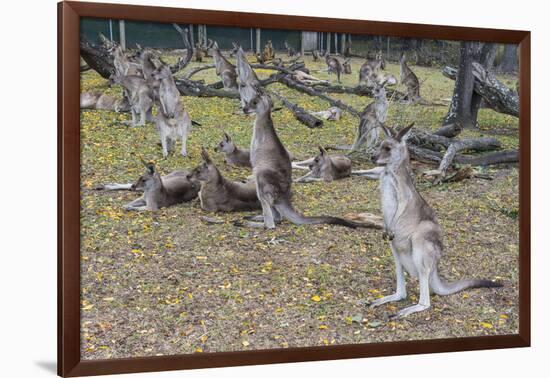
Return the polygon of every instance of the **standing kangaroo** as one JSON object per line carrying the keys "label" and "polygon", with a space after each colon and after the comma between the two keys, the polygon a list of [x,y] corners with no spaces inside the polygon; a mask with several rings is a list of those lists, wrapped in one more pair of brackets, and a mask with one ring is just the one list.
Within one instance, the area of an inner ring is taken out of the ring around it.
{"label": "standing kangaroo", "polygon": [[379,139],[379,133],[381,125],[386,121],[388,108],[389,104],[387,99],[385,87],[384,89],[385,82],[384,82],[373,90],[374,101],[366,106],[360,116],[358,128],[352,150],[355,151],[365,145],[368,152],[373,152],[373,149],[377,146]]}
{"label": "standing kangaroo", "polygon": [[241,149],[236,146],[232,139],[225,131],[222,139],[214,149],[217,152],[221,152],[225,154],[225,162],[230,165],[238,166],[243,167],[251,167],[250,156],[250,151],[245,149]]}
{"label": "standing kangaroo", "polygon": [[407,89],[407,97],[409,103],[419,103],[422,99],[420,95],[420,84],[418,78],[414,72],[409,68],[406,62],[406,56],[403,51],[400,58],[400,80],[401,84],[405,85]]}
{"label": "standing kangaroo", "polygon": [[159,107],[156,119],[156,125],[160,135],[161,143],[164,157],[167,157],[169,152],[173,149],[176,141],[180,139],[182,144],[181,151],[181,156],[187,156],[187,139],[192,123],[190,116],[184,106],[168,65],[162,65],[152,75],[154,79],[159,81]]}
{"label": "standing kangaroo", "polygon": [[325,58],[326,63],[328,68],[328,72],[329,74],[334,73],[337,75],[337,79],[338,83],[341,83],[340,77],[343,70],[341,62],[335,57],[331,57],[331,56],[327,54]]}
{"label": "standing kangaroo", "polygon": [[202,163],[198,166],[188,175],[188,179],[194,181],[200,181],[201,187],[198,195],[202,209],[211,212],[222,212],[245,211],[261,209],[261,205],[258,199],[254,182],[249,182],[243,183],[230,181],[223,177],[223,176],[210,158],[206,150],[203,148],[201,153]]}
{"label": "standing kangaroo", "polygon": [[339,155],[329,156],[326,150],[321,146],[319,146],[320,153],[310,161],[309,167],[310,171],[309,173],[297,179],[296,182],[303,183],[317,181],[323,181],[328,182],[351,176],[352,161],[347,156]]}
{"label": "standing kangaroo", "polygon": [[296,53],[293,47],[291,47],[285,40],[284,45],[284,46],[287,51],[287,53],[289,57],[293,57]]}
{"label": "standing kangaroo", "polygon": [[212,53],[214,60],[216,70],[216,74],[221,78],[223,85],[225,89],[237,89],[237,84],[236,80],[237,76],[235,66],[228,61],[222,54],[218,47],[217,41],[212,44]]}
{"label": "standing kangaroo", "polygon": [[372,87],[376,85],[376,78],[378,75],[380,70],[385,70],[385,62],[382,56],[379,52],[374,60],[368,60],[364,62],[360,69],[359,74],[359,85],[366,85]]}
{"label": "standing kangaroo", "polygon": [[117,98],[106,94],[105,93],[93,91],[94,92],[84,92],[80,94],[80,109],[86,109],[109,110],[117,112],[126,112],[130,111],[130,104],[128,99],[124,94],[122,99]]}
{"label": "standing kangaroo", "polygon": [[401,309],[396,316],[401,317],[428,309],[430,305],[430,288],[437,295],[449,295],[468,288],[481,287],[501,287],[500,283],[487,280],[464,280],[452,282],[447,282],[439,277],[437,266],[443,251],[443,243],[442,230],[436,219],[434,211],[416,189],[412,176],[405,136],[414,124],[412,124],[402,130],[394,137],[388,128],[383,128],[387,138],[382,142],[378,151],[372,158],[373,162],[382,168],[380,176],[380,189],[382,210],[385,227],[385,235],[388,236],[395,263],[397,286],[396,293],[376,300],[370,306],[375,307],[388,302],[398,301],[406,298],[406,286],[403,268],[413,277],[418,278],[420,286],[420,296],[418,304]]}
{"label": "standing kangaroo", "polygon": [[[261,87],[249,82],[243,82],[244,86],[239,88],[242,100],[244,104],[243,109],[244,114],[256,113],[250,150],[251,154],[252,172],[256,185],[257,195],[262,207],[263,216],[252,218],[257,222],[248,222],[249,226],[256,227],[275,228],[275,223],[280,221],[284,218],[296,224],[336,224],[353,228],[357,227],[357,224],[341,218],[327,216],[309,217],[302,215],[293,208],[291,201],[292,169],[289,155],[276,133],[271,115],[272,103],[271,98],[265,93]],[[240,72],[245,72],[251,69],[243,54],[239,53],[237,57],[237,66]]]}
{"label": "standing kangaroo", "polygon": [[343,70],[344,74],[352,74],[351,62],[351,58],[347,58],[343,63]]}
{"label": "standing kangaroo", "polygon": [[[132,126],[141,126],[145,125],[145,122],[152,120],[153,94],[146,81],[142,77],[134,76],[122,76],[116,73],[110,77],[116,83],[121,85],[125,91],[125,95],[127,95],[131,106]],[[137,120],[138,113],[140,116],[139,124]]]}
{"label": "standing kangaroo", "polygon": [[160,208],[167,207],[177,204],[190,201],[198,196],[199,188],[199,182],[190,180],[188,171],[175,171],[165,176],[161,177],[157,172],[153,163],[146,163],[146,173],[139,178],[136,183],[131,186],[131,190],[144,191],[142,196],[124,206],[125,210],[143,211],[148,210],[155,211]]}

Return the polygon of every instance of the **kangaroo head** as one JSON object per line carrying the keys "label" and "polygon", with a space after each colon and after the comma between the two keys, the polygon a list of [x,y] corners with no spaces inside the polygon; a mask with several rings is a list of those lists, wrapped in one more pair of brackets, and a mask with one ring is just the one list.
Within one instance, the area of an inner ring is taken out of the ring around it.
{"label": "kangaroo head", "polygon": [[319,150],[319,154],[318,155],[314,157],[313,162],[309,165],[309,169],[315,173],[318,174],[325,167],[328,162],[329,158],[330,159],[327,152],[322,146],[318,146]]}
{"label": "kangaroo head", "polygon": [[132,186],[132,190],[140,190],[149,191],[157,189],[162,186],[162,182],[160,176],[157,172],[154,163],[146,163],[146,172],[141,176],[138,179]]}
{"label": "kangaroo head", "polygon": [[224,131],[224,135],[222,139],[214,149],[216,153],[217,152],[230,153],[234,152],[236,147],[230,136],[226,133]]}
{"label": "kangaroo head", "polygon": [[154,71],[153,71],[152,75],[155,80],[161,80],[166,79],[172,77],[172,73],[169,66],[165,64],[163,64],[159,67]]}
{"label": "kangaroo head", "polygon": [[382,142],[377,152],[372,157],[372,161],[379,166],[384,166],[397,167],[404,161],[409,161],[409,155],[405,137],[414,125],[414,122],[409,125],[395,134],[392,130],[385,126],[381,125],[386,137]]}
{"label": "kangaroo head", "polygon": [[206,149],[203,146],[201,153],[202,162],[189,173],[186,177],[191,181],[208,181],[217,170],[210,157]]}
{"label": "kangaroo head", "polygon": [[241,100],[243,112],[246,114],[264,114],[272,110],[273,105],[272,101],[269,95],[263,91],[262,87],[251,85],[247,85],[243,88],[239,88],[241,95]]}

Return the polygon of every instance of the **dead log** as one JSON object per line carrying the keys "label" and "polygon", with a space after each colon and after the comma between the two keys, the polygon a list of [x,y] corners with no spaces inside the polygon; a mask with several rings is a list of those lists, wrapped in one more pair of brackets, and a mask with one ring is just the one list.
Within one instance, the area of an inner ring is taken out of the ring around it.
{"label": "dead log", "polygon": [[194,54],[193,47],[190,34],[187,28],[185,29],[181,28],[180,26],[173,22],[173,26],[180,35],[182,39],[186,52],[185,56],[179,58],[177,62],[170,66],[171,71],[173,74],[181,70],[187,66],[191,60]]}
{"label": "dead log", "polygon": [[80,54],[82,58],[86,63],[90,67],[97,72],[101,76],[108,80],[114,71],[113,59],[107,49],[101,46],[95,46],[90,43],[85,39],[80,40]]}
{"label": "dead log", "polygon": [[[472,70],[474,77],[474,91],[480,95],[484,100],[487,106],[498,112],[514,116],[519,118],[519,97],[516,91],[509,88],[498,80],[493,73],[487,70],[480,63],[472,62]],[[457,69],[447,66],[442,71],[443,75],[456,81]]]}
{"label": "dead log", "polygon": [[300,122],[310,128],[317,128],[323,126],[323,121],[309,113],[298,105],[292,103],[282,96],[277,93],[270,91],[269,93],[283,103],[284,106],[287,107]]}
{"label": "dead log", "polygon": [[311,87],[307,86],[296,81],[290,78],[290,75],[281,75],[277,77],[277,81],[283,84],[292,89],[294,89],[307,94],[311,96],[315,96],[320,98],[326,101],[332,105],[344,110],[357,117],[360,117],[360,112],[348,105],[339,100],[334,99],[324,94],[319,92]]}
{"label": "dead log", "polygon": [[212,97],[231,98],[238,99],[240,98],[238,90],[225,89],[221,88],[221,89],[216,88],[211,85],[205,85],[201,82],[190,80],[186,78],[176,78],[175,81],[176,86],[181,94],[185,96],[208,97]]}
{"label": "dead log", "polygon": [[[350,94],[358,96],[364,96],[373,97],[373,93],[372,88],[365,85],[359,85],[352,87],[341,85],[336,85],[328,83],[316,83],[311,86],[319,92],[324,93],[341,93]],[[393,98],[402,99],[406,98],[406,94],[402,92],[396,90],[392,88],[386,88],[386,92],[387,98]]]}

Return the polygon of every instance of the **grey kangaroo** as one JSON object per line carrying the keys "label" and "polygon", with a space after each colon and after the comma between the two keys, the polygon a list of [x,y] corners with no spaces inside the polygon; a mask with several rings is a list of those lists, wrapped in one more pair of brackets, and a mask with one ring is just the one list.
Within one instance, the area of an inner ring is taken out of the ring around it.
{"label": "grey kangaroo", "polygon": [[[309,217],[303,215],[295,210],[292,205],[291,198],[292,172],[291,161],[288,153],[278,137],[274,127],[271,115],[272,105],[271,98],[263,91],[262,87],[245,82],[245,86],[250,88],[240,88],[241,97],[244,102],[243,110],[245,114],[256,113],[250,149],[251,153],[252,173],[256,186],[257,194],[261,204],[263,216],[251,218],[256,222],[248,222],[249,226],[256,227],[275,228],[275,223],[280,221],[284,218],[296,224],[335,224],[355,228],[357,224],[341,218],[327,216]],[[242,54],[237,54],[238,66],[244,68],[248,63]]]}
{"label": "grey kangaroo", "polygon": [[250,156],[250,151],[246,149],[242,149],[238,148],[232,139],[228,134],[224,132],[223,138],[214,149],[217,152],[221,152],[225,154],[225,161],[227,164],[242,167],[251,167]]}
{"label": "grey kangaroo", "polygon": [[[145,122],[152,120],[153,94],[146,82],[144,78],[136,76],[122,76],[116,73],[111,77],[115,83],[120,84],[125,90],[129,98],[131,109],[132,120],[131,122],[132,126],[141,126],[145,125]],[[139,113],[139,124],[137,120]]]}
{"label": "grey kangaroo", "polygon": [[229,89],[237,89],[237,84],[236,80],[237,76],[235,66],[228,61],[222,54],[218,47],[217,42],[214,42],[212,49],[212,54],[215,62],[216,74],[221,78],[224,88]]}
{"label": "grey kangaroo", "polygon": [[327,66],[329,75],[334,72],[337,76],[337,80],[339,84],[341,82],[340,77],[343,71],[342,65],[340,61],[335,57],[331,57],[331,56],[327,54],[325,58],[325,59]]}
{"label": "grey kangaroo", "polygon": [[351,62],[351,58],[347,58],[343,63],[343,70],[344,74],[352,74]]}
{"label": "grey kangaroo", "polygon": [[381,86],[376,87],[373,91],[374,101],[366,106],[361,114],[355,141],[351,149],[355,151],[365,145],[368,152],[373,152],[379,141],[379,133],[381,124],[385,122],[387,117],[388,103],[386,92],[384,86],[387,82],[383,82]]}
{"label": "grey kangaroo", "polygon": [[443,241],[442,230],[436,219],[434,211],[416,189],[413,179],[409,159],[409,155],[405,137],[414,124],[411,124],[393,136],[390,130],[384,127],[386,138],[381,144],[378,151],[372,158],[373,162],[382,168],[380,176],[380,189],[382,210],[385,227],[385,235],[389,238],[391,248],[395,262],[397,289],[394,294],[380,298],[371,303],[371,307],[376,307],[388,302],[398,301],[406,298],[406,286],[403,268],[413,277],[418,278],[420,287],[420,296],[418,304],[401,309],[395,317],[404,317],[413,313],[425,310],[430,307],[430,288],[437,295],[449,295],[465,289],[477,287],[499,287],[503,284],[487,280],[462,280],[448,283],[439,276],[437,266],[443,250]]}
{"label": "grey kangaroo", "polygon": [[165,176],[161,177],[152,163],[146,163],[146,173],[139,178],[136,183],[131,186],[131,190],[144,191],[142,196],[124,206],[124,210],[143,211],[148,210],[155,211],[160,208],[167,207],[177,204],[190,201],[197,197],[200,187],[199,183],[190,179],[188,171],[175,171]]}
{"label": "grey kangaroo", "polygon": [[184,106],[168,65],[163,65],[153,72],[152,77],[160,82],[159,89],[159,107],[156,119],[156,125],[160,135],[161,143],[164,157],[167,157],[169,153],[173,148],[177,140],[181,140],[181,156],[187,156],[187,139],[192,123],[190,116]]}
{"label": "grey kangaroo", "polygon": [[403,51],[400,58],[400,80],[401,84],[405,85],[407,89],[407,95],[409,103],[416,103],[421,102],[422,99],[420,95],[420,84],[418,78],[414,73],[408,66],[406,62],[406,56]]}
{"label": "grey kangaroo", "polygon": [[307,174],[297,179],[296,182],[303,183],[318,181],[323,181],[328,182],[351,176],[352,161],[347,156],[339,155],[329,156],[326,150],[321,146],[319,146],[320,153],[311,160],[309,166],[310,172]]}
{"label": "grey kangaroo", "polygon": [[201,152],[202,162],[188,175],[188,179],[194,181],[200,181],[201,188],[198,195],[202,209],[209,212],[222,212],[245,211],[261,209],[261,206],[257,196],[255,183],[251,181],[245,183],[228,181],[223,176],[213,162],[204,147]]}
{"label": "grey kangaroo", "polygon": [[382,57],[382,53],[378,53],[374,60],[369,60],[365,61],[361,67],[359,73],[359,85],[366,85],[370,87],[375,86],[376,82],[376,77],[380,70],[385,70],[385,61]]}
{"label": "grey kangaroo", "polygon": [[117,112],[126,112],[130,111],[130,104],[128,98],[124,95],[122,99],[99,92],[85,92],[80,94],[80,109],[86,109],[109,110]]}

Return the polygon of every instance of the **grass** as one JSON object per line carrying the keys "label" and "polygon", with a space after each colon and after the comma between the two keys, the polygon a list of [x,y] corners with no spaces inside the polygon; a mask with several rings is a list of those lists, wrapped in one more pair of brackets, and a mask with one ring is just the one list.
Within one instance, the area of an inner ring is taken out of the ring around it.
{"label": "grass", "polygon": [[[130,115],[101,111],[81,111],[81,280],[82,322],[81,349],[83,359],[96,359],[309,346],[517,333],[518,327],[517,259],[518,255],[518,170],[514,167],[485,169],[495,180],[476,179],[434,187],[417,176],[419,190],[435,210],[445,231],[446,249],[440,265],[441,275],[450,280],[473,277],[503,280],[503,289],[476,289],[446,297],[432,296],[432,309],[399,321],[385,321],[388,315],[418,299],[418,283],[409,279],[409,298],[403,302],[371,310],[364,304],[394,290],[394,277],[391,251],[379,232],[326,226],[295,226],[285,222],[273,231],[237,229],[230,222],[243,217],[242,213],[214,215],[226,223],[206,226],[198,217],[205,214],[196,201],[151,213],[123,212],[122,206],[136,197],[136,193],[92,191],[98,183],[134,181],[144,170],[136,154],[155,161],[162,172],[193,167],[199,162],[201,145],[211,149],[220,139],[223,131],[229,132],[240,146],[249,146],[253,117],[238,114],[238,101],[229,99],[184,97],[183,101],[192,118],[203,125],[192,130],[188,143],[189,158],[173,155],[163,160],[154,126],[130,129],[122,123]],[[342,215],[349,212],[380,212],[378,183],[360,178],[351,178],[329,183],[317,183],[293,186],[295,206],[307,214]],[[274,113],[274,121],[281,140],[294,155],[303,159],[315,153],[318,145],[352,143],[358,119],[346,113],[340,122],[326,122],[323,128],[311,130],[300,124],[287,109]],[[517,119],[484,109],[479,113],[479,130],[465,130],[464,136],[492,135],[500,140],[505,148],[518,147]],[[410,106],[392,103],[388,123],[402,126],[412,119],[423,129],[437,129],[448,108],[441,106]],[[421,95],[430,102],[451,98],[453,83],[434,68],[412,67],[423,84]],[[270,87],[308,110],[324,110],[330,105],[276,84]],[[120,89],[111,87],[93,71],[82,74],[81,90],[105,90],[120,95]],[[226,176],[240,180],[250,174],[249,170],[223,167],[222,156],[210,152]],[[373,99],[347,95],[333,95],[360,110]],[[353,60],[353,74],[342,77],[345,85],[355,85],[361,61]],[[218,80],[211,69],[193,77],[210,83]],[[307,66],[314,71],[324,69],[324,64],[306,60]],[[387,70],[397,76],[399,67],[389,63]],[[326,72],[312,72],[320,78],[328,78]],[[502,79],[512,86],[514,78],[506,77]],[[259,71],[260,77],[269,75],[269,71]]]}

